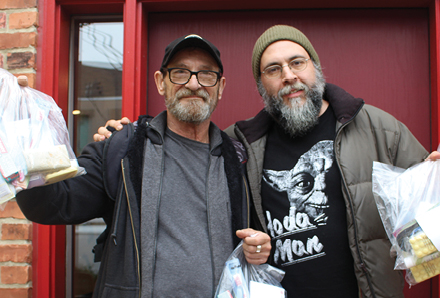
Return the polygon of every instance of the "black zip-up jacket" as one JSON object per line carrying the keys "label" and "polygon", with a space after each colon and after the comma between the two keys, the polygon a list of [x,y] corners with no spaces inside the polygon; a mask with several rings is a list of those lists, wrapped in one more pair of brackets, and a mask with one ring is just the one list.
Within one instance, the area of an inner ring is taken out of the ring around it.
{"label": "black zip-up jacket", "polygon": [[[125,126],[121,132],[115,133],[109,140],[88,144],[78,158],[79,165],[85,168],[87,174],[47,186],[33,188],[17,194],[17,202],[25,216],[30,220],[42,224],[78,224],[96,218],[103,218],[108,228],[108,237],[104,237],[105,243],[102,255],[100,269],[93,297],[119,298],[140,297],[141,266],[140,225],[140,204],[142,188],[142,176],[145,147],[148,139],[155,146],[162,146],[162,137],[159,131],[151,125],[148,117],[140,116],[136,130],[131,125]],[[244,175],[244,159],[239,160],[238,156],[244,157],[245,153],[237,142],[231,139],[211,123],[211,129],[218,130],[221,135],[222,141],[220,145],[211,149],[211,155],[223,158],[229,191],[231,215],[231,234],[235,246],[240,240],[235,236],[235,230],[249,227],[249,202]],[[150,122],[161,126],[166,125],[165,115],[163,113]]]}

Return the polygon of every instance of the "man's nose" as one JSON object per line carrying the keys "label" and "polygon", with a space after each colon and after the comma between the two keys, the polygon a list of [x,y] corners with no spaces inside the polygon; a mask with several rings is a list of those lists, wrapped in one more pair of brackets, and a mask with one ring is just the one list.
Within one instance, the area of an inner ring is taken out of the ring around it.
{"label": "man's nose", "polygon": [[195,74],[192,74],[189,80],[185,86],[189,89],[192,90],[196,90],[200,88],[202,86],[199,83]]}
{"label": "man's nose", "polygon": [[292,71],[288,65],[283,65],[282,70],[282,78],[283,82],[291,82],[297,79],[298,79],[298,77],[296,73]]}

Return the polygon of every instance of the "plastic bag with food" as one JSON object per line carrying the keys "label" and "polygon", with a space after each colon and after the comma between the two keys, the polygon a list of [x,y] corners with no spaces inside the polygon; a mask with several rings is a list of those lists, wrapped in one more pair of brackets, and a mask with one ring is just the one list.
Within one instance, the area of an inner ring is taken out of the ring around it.
{"label": "plastic bag with food", "polygon": [[68,130],[61,110],[50,96],[31,88],[19,86],[16,77],[4,69],[0,69],[0,196],[0,204],[12,199],[20,190],[53,183],[86,173],[84,169],[78,166],[76,157],[70,145]]}
{"label": "plastic bag with food", "polygon": [[261,298],[265,297],[278,298],[283,298],[287,297],[287,293],[281,285],[280,283],[284,276],[284,271],[267,264],[255,265],[247,263],[242,247],[243,242],[242,240],[227,260],[214,297],[217,298]]}
{"label": "plastic bag with food", "polygon": [[440,223],[440,160],[435,161],[424,161],[406,170],[377,162],[373,163],[373,192],[377,207],[389,239],[392,244],[392,254],[396,256],[395,270],[407,270],[406,279],[409,284],[413,285],[440,274],[440,231],[438,227]]}

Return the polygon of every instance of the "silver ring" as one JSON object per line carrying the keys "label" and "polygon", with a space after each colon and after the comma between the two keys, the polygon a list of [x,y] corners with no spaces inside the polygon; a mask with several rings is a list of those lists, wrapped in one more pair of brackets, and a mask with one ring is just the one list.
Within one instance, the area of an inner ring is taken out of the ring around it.
{"label": "silver ring", "polygon": [[257,245],[256,249],[256,253],[260,253],[261,251],[262,246],[261,245]]}

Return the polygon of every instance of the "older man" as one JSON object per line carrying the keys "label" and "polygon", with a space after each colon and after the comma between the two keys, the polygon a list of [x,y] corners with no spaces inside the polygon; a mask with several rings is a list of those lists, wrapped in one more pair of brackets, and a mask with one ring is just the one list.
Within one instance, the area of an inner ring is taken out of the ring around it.
{"label": "older man", "polygon": [[93,297],[212,297],[226,260],[240,239],[244,239],[244,249],[247,260],[254,264],[265,263],[270,252],[270,239],[267,234],[247,228],[249,199],[246,195],[242,169],[233,141],[209,120],[225,87],[225,79],[222,75],[223,69],[218,49],[208,41],[197,35],[188,35],[175,40],[167,46],[161,69],[154,73],[157,90],[165,99],[167,110],[153,119],[143,116],[139,118],[135,132],[130,125],[107,141],[89,144],[78,159],[79,164],[86,169],[87,174],[48,186],[35,188],[18,193],[17,201],[25,216],[33,221],[44,224],[76,224],[98,217],[103,217],[109,228],[109,235],[106,241],[99,274]]}

